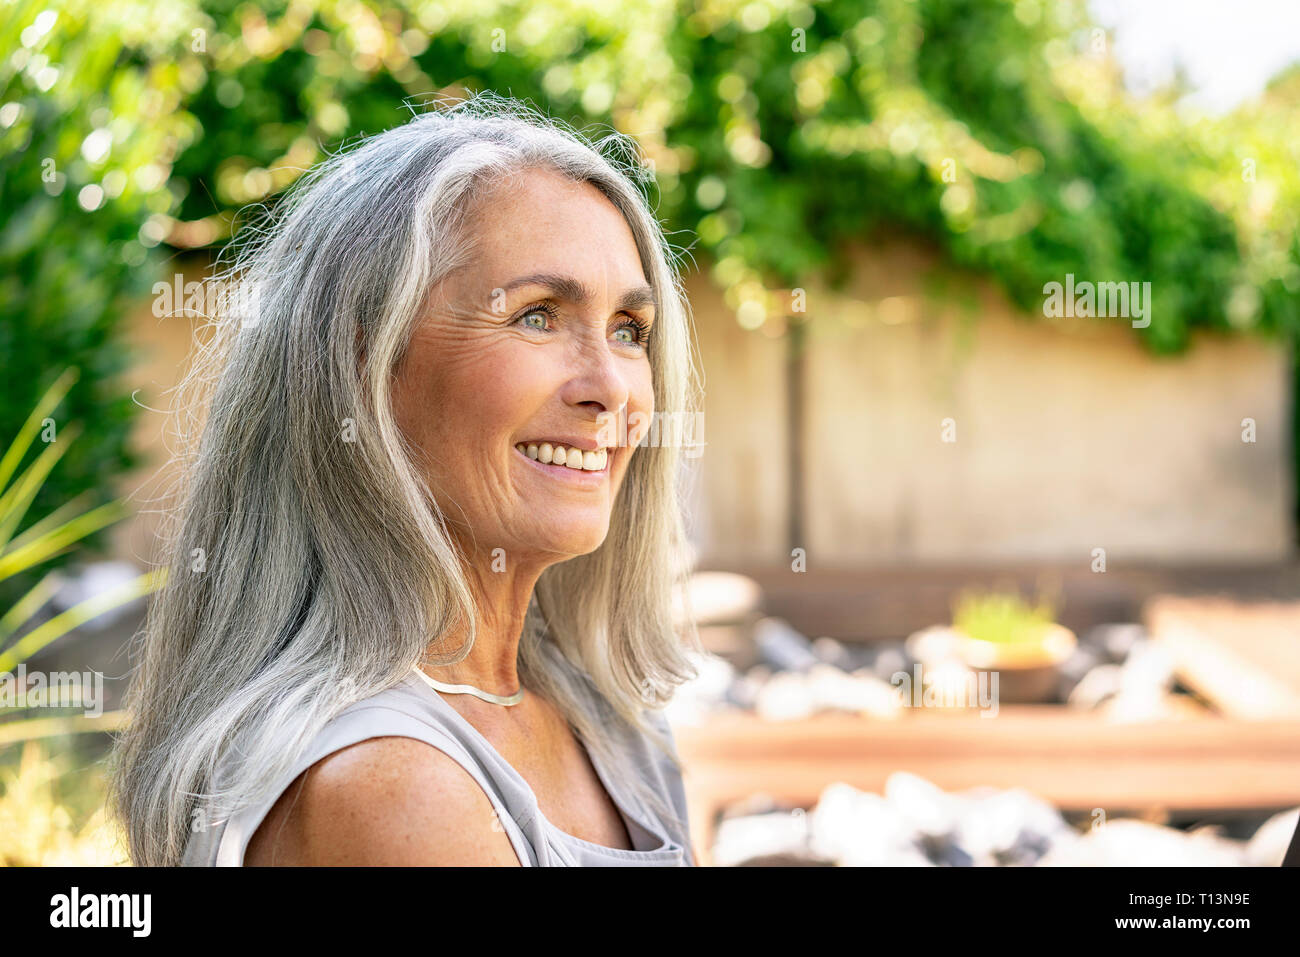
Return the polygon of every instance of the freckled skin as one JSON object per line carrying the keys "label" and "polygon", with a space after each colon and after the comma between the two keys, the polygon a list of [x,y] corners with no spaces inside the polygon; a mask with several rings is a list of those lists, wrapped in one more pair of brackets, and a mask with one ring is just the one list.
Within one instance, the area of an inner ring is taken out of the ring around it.
{"label": "freckled skin", "polygon": [[[530,171],[478,196],[466,220],[472,247],[467,263],[429,291],[426,309],[393,378],[394,415],[459,545],[480,610],[475,645],[464,661],[428,671],[439,680],[506,694],[520,687],[516,667],[518,637],[536,580],[549,565],[591,552],[602,544],[635,445],[622,446],[610,461],[610,477],[601,489],[574,488],[541,473],[514,450],[515,441],[574,435],[596,438],[602,413],[649,419],[654,410],[652,370],[644,345],[614,304],[625,291],[647,285],[633,234],[620,213],[597,189],[546,171]],[[287,788],[251,840],[244,860],[249,864],[510,864],[519,862],[482,789],[453,759],[418,741],[391,737],[366,740],[321,759]],[[443,694],[443,699],[478,729],[531,786],[548,821],[572,834],[607,846],[630,848],[630,836],[581,745],[556,707],[530,691],[517,706],[503,707],[467,695]],[[595,299],[584,306],[555,300],[556,317],[533,313],[530,325],[516,321],[524,309],[555,296],[540,285],[495,294],[515,278],[541,273],[571,276],[592,289]],[[648,325],[656,319],[652,305],[628,311]],[[462,643],[454,634],[429,650],[437,654]],[[504,548],[505,571],[494,569],[492,551]]]}

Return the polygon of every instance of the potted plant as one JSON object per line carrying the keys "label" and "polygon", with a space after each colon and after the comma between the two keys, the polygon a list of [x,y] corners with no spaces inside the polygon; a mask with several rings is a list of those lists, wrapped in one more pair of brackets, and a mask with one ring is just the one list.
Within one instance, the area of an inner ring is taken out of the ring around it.
{"label": "potted plant", "polygon": [[1039,703],[1051,700],[1057,687],[1060,667],[1076,649],[1077,641],[1073,632],[1056,622],[1053,604],[1040,598],[1032,606],[1014,591],[984,593],[968,591],[958,597],[953,610],[954,651],[970,669],[999,672],[999,700],[1011,703]]}

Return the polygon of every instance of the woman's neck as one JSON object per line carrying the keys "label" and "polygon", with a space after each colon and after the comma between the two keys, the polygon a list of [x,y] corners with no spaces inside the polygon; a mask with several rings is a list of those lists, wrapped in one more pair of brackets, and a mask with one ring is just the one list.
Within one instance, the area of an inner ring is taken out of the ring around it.
{"label": "woman's neck", "polygon": [[[517,672],[518,648],[534,587],[543,568],[523,568],[513,571],[492,571],[492,564],[469,563],[467,577],[476,605],[476,627],[473,647],[462,661],[438,667],[425,665],[424,672],[439,682],[469,685],[483,691],[502,696],[512,695],[522,687]],[[430,656],[444,655],[460,646],[468,637],[468,629],[463,627],[431,642],[426,653]]]}

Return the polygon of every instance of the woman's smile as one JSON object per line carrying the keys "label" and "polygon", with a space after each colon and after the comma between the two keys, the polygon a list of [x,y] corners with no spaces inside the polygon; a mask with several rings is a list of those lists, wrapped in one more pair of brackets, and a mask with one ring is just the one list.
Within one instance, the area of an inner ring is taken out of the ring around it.
{"label": "woman's smile", "polygon": [[617,448],[584,451],[559,443],[519,443],[514,446],[515,453],[526,462],[528,468],[552,479],[580,489],[598,489],[604,487],[609,478],[618,452]]}

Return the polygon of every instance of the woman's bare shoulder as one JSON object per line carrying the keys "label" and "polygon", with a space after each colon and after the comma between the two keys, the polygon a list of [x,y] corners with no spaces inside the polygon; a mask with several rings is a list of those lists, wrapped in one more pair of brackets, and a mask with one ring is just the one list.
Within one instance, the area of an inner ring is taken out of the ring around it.
{"label": "woman's bare shoulder", "polygon": [[449,755],[422,741],[407,737],[387,736],[367,739],[327,755],[302,773],[282,794],[251,839],[244,857],[245,865],[358,866],[516,866],[521,863],[486,793],[470,773]]}

